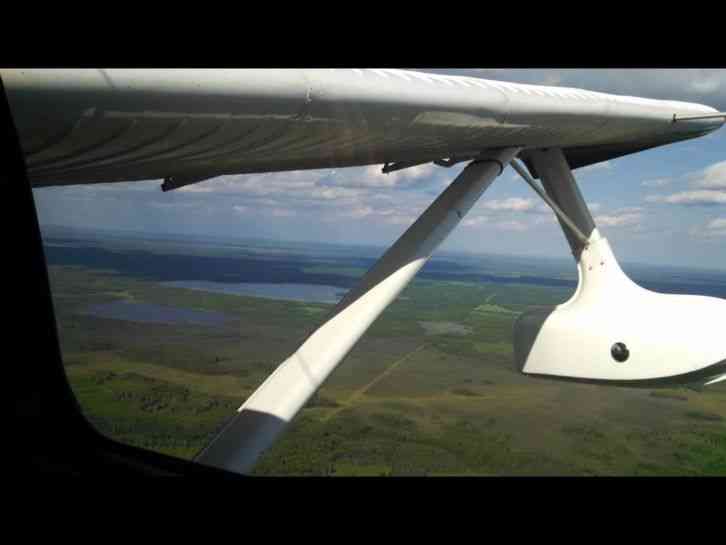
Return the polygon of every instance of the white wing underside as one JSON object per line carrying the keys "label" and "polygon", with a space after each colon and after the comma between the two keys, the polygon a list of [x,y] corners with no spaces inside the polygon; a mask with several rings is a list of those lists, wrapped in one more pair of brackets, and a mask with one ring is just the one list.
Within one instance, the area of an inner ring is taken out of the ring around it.
{"label": "white wing underside", "polygon": [[704,134],[707,123],[696,121],[673,124],[673,115],[700,115],[716,112],[711,108],[689,103],[618,96],[575,89],[516,84],[398,70],[32,70],[0,70],[25,154],[29,177],[34,186],[126,181],[176,177],[200,179],[229,174],[356,166],[392,162],[424,162],[453,157],[469,158],[486,149],[560,147],[573,168],[651,147]]}

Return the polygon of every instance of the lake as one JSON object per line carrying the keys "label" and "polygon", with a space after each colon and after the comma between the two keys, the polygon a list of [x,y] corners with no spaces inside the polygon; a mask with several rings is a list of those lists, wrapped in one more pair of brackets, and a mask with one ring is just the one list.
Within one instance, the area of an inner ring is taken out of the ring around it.
{"label": "lake", "polygon": [[138,322],[174,324],[180,323],[210,326],[220,326],[232,318],[220,312],[195,310],[177,307],[164,306],[150,303],[140,303],[124,301],[115,301],[110,303],[98,304],[89,307],[82,313],[98,317]]}
{"label": "lake", "polygon": [[160,283],[164,286],[189,289],[234,295],[307,302],[312,302],[334,304],[338,302],[347,291],[345,288],[327,285],[296,283],[229,283],[206,281],[173,281]]}

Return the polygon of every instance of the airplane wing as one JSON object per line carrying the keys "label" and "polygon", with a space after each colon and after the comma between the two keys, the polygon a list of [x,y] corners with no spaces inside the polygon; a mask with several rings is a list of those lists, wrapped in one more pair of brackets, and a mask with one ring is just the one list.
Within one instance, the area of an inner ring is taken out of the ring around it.
{"label": "airplane wing", "polygon": [[[172,189],[219,175],[379,164],[389,171],[431,161],[443,166],[470,161],[457,177],[332,310],[324,322],[250,396],[218,436],[196,457],[199,462],[241,472],[248,472],[382,312],[404,288],[507,165],[511,165],[556,213],[577,262],[580,282],[574,296],[564,304],[521,314],[514,328],[514,352],[517,369],[528,376],[632,386],[697,382],[710,385],[726,378],[725,299],[659,294],[638,287],[621,270],[605,238],[601,236],[577,186],[571,169],[646,149],[704,135],[724,125],[723,115],[703,105],[610,95],[575,89],[514,84],[394,70],[0,70],[26,159],[29,180],[35,186],[164,179],[163,189]],[[521,157],[542,188],[516,160]]]}
{"label": "airplane wing", "polygon": [[25,155],[29,177],[34,187],[71,184],[166,179],[165,190],[220,175],[353,166],[389,163],[392,168],[431,161],[471,159],[484,149],[518,146],[523,148],[554,147],[562,149],[571,169],[652,147],[699,136],[712,130],[720,121],[702,120],[674,123],[674,116],[696,116],[716,113],[709,107],[681,102],[652,100],[557,87],[526,85],[398,70],[190,70],[0,69]]}

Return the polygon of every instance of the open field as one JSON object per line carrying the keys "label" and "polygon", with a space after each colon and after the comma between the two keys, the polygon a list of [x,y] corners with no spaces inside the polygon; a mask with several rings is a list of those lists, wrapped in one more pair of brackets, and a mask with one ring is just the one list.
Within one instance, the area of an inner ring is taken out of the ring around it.
{"label": "open field", "polygon": [[[370,475],[726,475],[726,382],[699,391],[685,388],[653,390],[583,385],[525,378],[514,371],[510,336],[514,319],[528,306],[563,302],[572,291],[569,287],[422,278],[415,281],[383,315],[298,417],[282,439],[259,461],[255,474]],[[326,315],[331,305],[245,297],[162,286],[152,273],[136,275],[109,270],[104,263],[50,264],[49,268],[67,375],[87,417],[104,433],[117,440],[187,458],[199,451],[244,400]],[[181,323],[142,323],[81,314],[91,305],[119,300],[222,313],[228,318],[222,325],[210,326]],[[334,285],[346,286],[340,278],[354,279],[366,268],[324,262],[300,267]],[[295,269],[274,253],[279,273],[291,276]],[[228,258],[226,251],[215,247],[214,256]]]}

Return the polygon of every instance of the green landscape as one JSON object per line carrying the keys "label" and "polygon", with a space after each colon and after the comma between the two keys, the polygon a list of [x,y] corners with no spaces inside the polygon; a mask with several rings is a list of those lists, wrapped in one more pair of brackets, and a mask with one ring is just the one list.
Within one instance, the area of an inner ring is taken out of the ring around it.
{"label": "green landscape", "polygon": [[[254,475],[520,475],[726,475],[726,381],[707,388],[642,389],[567,383],[524,377],[514,369],[511,343],[513,322],[526,307],[561,303],[573,292],[573,287],[428,278],[417,278],[378,320],[292,424],[280,441],[259,460]],[[89,422],[114,440],[189,459],[202,449],[256,387],[271,373],[328,314],[331,304],[244,296],[165,286],[150,273],[134,274],[88,259],[83,263],[60,257],[60,242],[48,261],[57,322],[67,376]],[[87,309],[118,302],[195,310],[226,317],[221,324],[147,322],[98,316]],[[351,260],[313,259],[300,273],[335,277],[353,282],[367,269]],[[263,255],[248,247],[213,251],[217,255]],[[124,260],[133,244],[107,246]],[[156,247],[142,250],[162,256],[173,250]]]}

